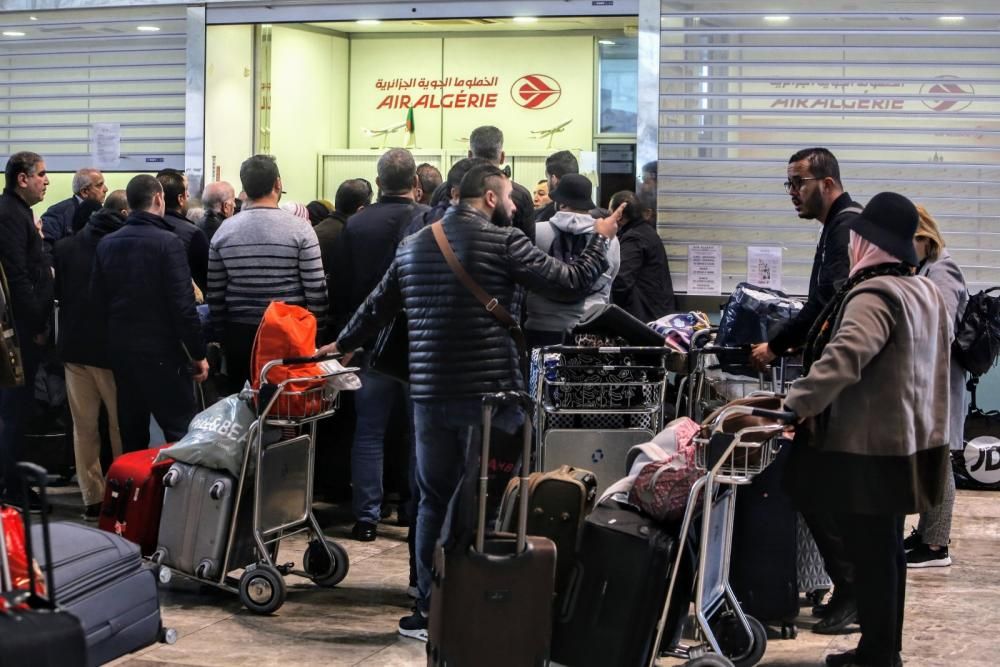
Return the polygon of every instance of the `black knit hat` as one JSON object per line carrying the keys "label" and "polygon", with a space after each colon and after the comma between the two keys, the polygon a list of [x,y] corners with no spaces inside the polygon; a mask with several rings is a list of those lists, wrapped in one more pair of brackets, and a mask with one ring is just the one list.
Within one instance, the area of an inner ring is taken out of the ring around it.
{"label": "black knit hat", "polygon": [[907,198],[899,194],[891,192],[884,192],[875,195],[857,218],[849,224],[850,228],[862,237],[880,248],[910,265],[915,266],[919,264],[913,243],[914,236],[918,228],[919,218],[915,205]]}
{"label": "black knit hat", "polygon": [[596,207],[591,197],[593,187],[591,181],[585,176],[578,174],[566,174],[560,178],[556,188],[551,191],[549,195],[552,200],[576,210],[590,210]]}

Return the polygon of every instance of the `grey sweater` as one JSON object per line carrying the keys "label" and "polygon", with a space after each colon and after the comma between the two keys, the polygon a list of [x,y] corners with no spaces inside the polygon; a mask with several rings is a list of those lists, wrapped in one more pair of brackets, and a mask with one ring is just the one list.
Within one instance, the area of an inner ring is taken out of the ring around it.
{"label": "grey sweater", "polygon": [[256,326],[270,302],[274,300],[306,307],[316,316],[320,330],[325,326],[328,306],[324,271],[316,234],[308,222],[280,209],[254,208],[240,212],[223,223],[213,237],[209,255],[207,300],[216,332],[221,332],[227,322]]}

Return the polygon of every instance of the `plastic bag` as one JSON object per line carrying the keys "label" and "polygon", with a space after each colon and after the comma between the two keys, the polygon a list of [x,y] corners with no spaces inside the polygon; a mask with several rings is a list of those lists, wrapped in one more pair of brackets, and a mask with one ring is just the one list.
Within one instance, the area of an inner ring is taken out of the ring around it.
{"label": "plastic bag", "polygon": [[255,419],[254,409],[238,394],[233,394],[219,401],[195,416],[190,423],[188,433],[174,445],[163,449],[157,454],[156,462],[171,459],[190,464],[226,471],[236,477],[240,475],[250,427]]}
{"label": "plastic bag", "polygon": [[[3,532],[3,540],[7,553],[7,558],[12,587],[16,590],[28,590],[30,583],[27,552],[23,522],[20,514],[16,509],[9,507],[0,507],[0,526]],[[37,562],[33,560],[31,566],[35,569],[36,583],[36,592],[41,595],[45,595],[45,584],[43,576]]]}
{"label": "plastic bag", "polygon": [[790,297],[783,292],[746,283],[738,283],[723,311],[715,344],[722,347],[747,347],[746,351],[722,351],[718,355],[723,370],[732,374],[757,377],[757,371],[749,362],[749,345],[767,341],[786,323],[798,314],[803,306],[802,302]]}

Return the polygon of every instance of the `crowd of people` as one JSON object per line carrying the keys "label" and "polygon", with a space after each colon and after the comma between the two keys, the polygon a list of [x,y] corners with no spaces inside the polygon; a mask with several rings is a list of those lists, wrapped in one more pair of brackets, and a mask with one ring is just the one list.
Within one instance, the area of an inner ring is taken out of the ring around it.
{"label": "crowd of people", "polygon": [[[640,187],[609,196],[609,210],[596,206],[593,186],[570,151],[557,151],[545,161],[546,177],[531,190],[509,179],[501,130],[486,125],[471,132],[468,156],[443,173],[403,149],[390,149],[379,158],[375,186],[362,178],[345,180],[332,201],[282,202],[283,182],[274,157],[253,155],[240,166],[240,191],[226,181],[206,185],[196,212],[184,173],[169,169],[132,178],[125,190],[108,193],[101,171],[85,167],[73,177],[73,197],[49,207],[38,225],[31,209],[45,199],[48,180],[43,156],[24,151],[8,158],[0,207],[0,262],[9,285],[27,383],[0,391],[0,472],[7,481],[19,455],[37,360],[52,342],[52,303],[59,301],[57,341],[73,416],[76,465],[87,518],[96,518],[103,493],[98,414],[106,410],[114,455],[147,447],[152,416],[169,442],[181,438],[198,408],[192,386],[209,376],[208,345],[221,344],[229,392],[239,391],[250,378],[251,347],[263,312],[275,299],[307,308],[318,320],[318,352],[341,352],[361,368],[362,387],[355,395],[356,424],[351,451],[353,538],[374,541],[382,515],[385,440],[396,401],[408,405],[410,498],[398,517],[411,526],[411,583],[414,611],[398,623],[403,635],[426,639],[434,546],[469,537],[453,502],[480,436],[482,394],[525,386],[522,348],[510,329],[523,325],[529,347],[559,344],[590,305],[615,303],[646,323],[677,309],[666,254],[655,224],[656,167],[646,165]],[[950,342],[969,295],[932,215],[900,195],[880,192],[863,208],[844,191],[838,161],[826,148],[808,148],[790,156],[785,187],[799,217],[819,221],[821,228],[805,308],[750,356],[761,367],[801,350],[806,374],[790,387],[784,406],[800,418],[785,480],[820,549],[835,590],[815,631],[836,633],[859,621],[863,635],[856,650],[828,657],[828,664],[893,666],[900,663],[906,567],[946,566],[954,485],[948,466],[949,449],[961,447],[966,374],[951,358]],[[409,383],[402,383],[371,368],[371,341],[401,317],[408,333]],[[496,413],[492,425],[513,442],[526,415],[515,405]],[[903,517],[921,512],[920,525],[904,540]]]}
{"label": "crowd of people", "polygon": [[[650,219],[648,189],[614,194],[614,212],[595,206],[592,184],[569,151],[557,151],[546,160],[546,178],[531,191],[510,179],[500,129],[484,125],[470,134],[468,155],[443,174],[431,164],[417,164],[407,149],[390,149],[379,158],[375,185],[360,177],[344,181],[332,201],[282,202],[283,182],[275,158],[256,154],[241,164],[239,189],[224,181],[207,184],[198,202],[191,198],[185,173],[171,169],[132,178],[125,189],[109,192],[101,171],[84,167],[73,176],[73,196],[48,207],[38,224],[31,209],[45,200],[48,181],[44,157],[27,151],[11,155],[5,169],[6,187],[0,201],[0,261],[10,286],[26,380],[24,386],[0,390],[0,452],[5,480],[22,451],[25,421],[33,398],[33,377],[43,350],[55,344],[66,372],[77,471],[87,519],[97,519],[104,492],[100,414],[106,414],[112,456],[150,446],[151,416],[167,441],[180,440],[199,407],[193,386],[209,377],[209,346],[222,346],[221,376],[229,392],[238,392],[250,378],[251,347],[264,310],[274,300],[305,307],[316,317],[322,350],[362,351],[351,361],[361,367],[362,387],[354,397],[356,421],[351,452],[353,538],[375,540],[383,506],[384,443],[395,400],[409,406],[410,499],[399,511],[399,520],[412,526],[411,590],[418,609],[400,623],[400,632],[418,636],[425,634],[433,547],[444,531],[444,516],[462,471],[466,445],[480,426],[479,395],[525,385],[518,349],[506,328],[455,279],[429,228],[440,224],[457,258],[500,306],[527,328],[534,344],[558,343],[590,304],[615,302],[642,318],[666,314],[674,302],[666,255]],[[410,383],[404,384],[370,369],[367,347],[397,313],[405,313],[410,343]],[[526,415],[513,411],[494,420],[500,429],[513,434]]]}

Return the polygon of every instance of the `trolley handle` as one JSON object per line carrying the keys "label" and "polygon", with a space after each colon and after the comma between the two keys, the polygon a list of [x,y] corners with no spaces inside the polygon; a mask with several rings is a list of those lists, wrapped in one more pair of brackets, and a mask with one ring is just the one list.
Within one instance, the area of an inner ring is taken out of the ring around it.
{"label": "trolley handle", "polygon": [[779,422],[790,424],[797,422],[799,418],[797,414],[793,411],[785,410],[771,410],[760,408],[752,408],[750,413],[754,416],[766,418]]}
{"label": "trolley handle", "polygon": [[578,353],[617,354],[625,353],[632,354],[640,353],[643,354],[653,354],[663,356],[667,356],[673,354],[684,354],[672,348],[664,346],[583,346],[558,345],[540,347],[541,354],[556,353]]}
{"label": "trolley handle", "polygon": [[528,413],[535,408],[533,399],[524,391],[504,391],[495,393],[485,394],[482,398],[482,403],[486,406],[490,406],[521,405]]}
{"label": "trolley handle", "polygon": [[339,352],[322,355],[300,357],[291,357],[274,360],[270,363],[277,365],[286,366],[310,364],[340,359],[345,356],[344,353]]}

